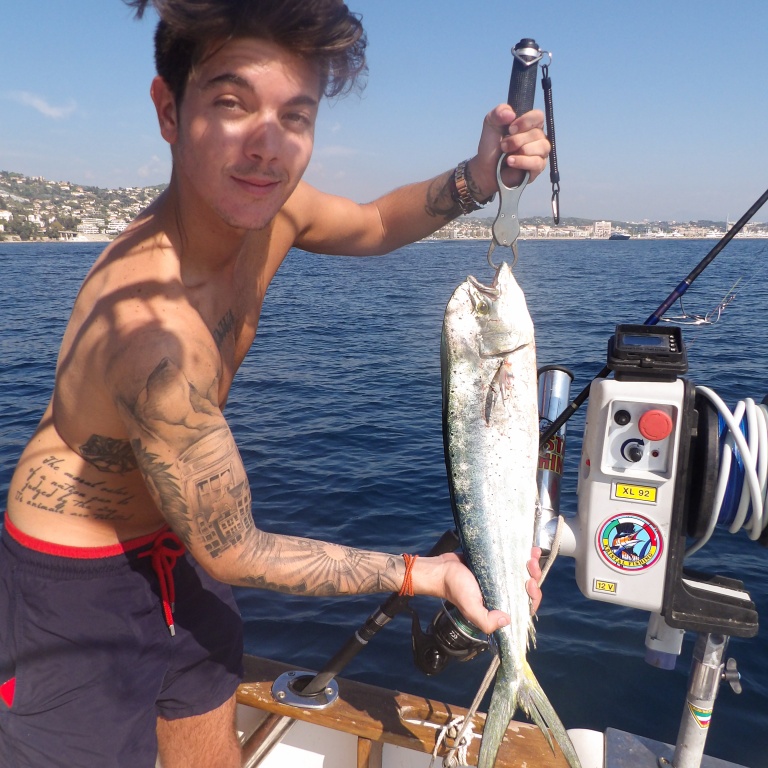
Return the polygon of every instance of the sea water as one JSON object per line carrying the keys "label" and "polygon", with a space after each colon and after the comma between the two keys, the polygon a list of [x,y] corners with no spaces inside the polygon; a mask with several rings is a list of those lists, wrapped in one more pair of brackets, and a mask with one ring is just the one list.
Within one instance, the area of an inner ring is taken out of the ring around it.
{"label": "sea water", "polygon": [[[249,475],[257,524],[264,529],[390,552],[426,552],[452,524],[441,437],[440,332],[444,308],[453,290],[469,273],[490,282],[486,242],[436,241],[414,244],[387,256],[362,259],[319,256],[292,250],[269,290],[255,343],[235,381],[226,411]],[[662,671],[644,663],[645,613],[585,599],[575,585],[573,561],[561,556],[548,577],[537,624],[537,648],[528,655],[536,674],[567,728],[619,729],[674,744],[684,704],[694,633],[687,633],[676,671]],[[618,321],[642,323],[716,242],[705,240],[631,240],[627,241],[521,241],[516,276],[525,292],[536,327],[539,365],[562,364],[574,371],[573,396],[604,366],[607,341]],[[5,497],[13,467],[50,397],[58,345],[80,283],[102,246],[98,244],[0,243],[0,491]],[[736,297],[716,324],[685,326],[690,379],[715,389],[731,407],[746,396],[760,401],[768,390],[766,240],[734,239],[685,296],[684,311],[691,316],[708,314],[735,286]],[[241,589],[236,592],[245,622],[247,651],[311,668],[320,668],[382,601],[378,596],[320,599]],[[745,692],[737,696],[724,684],[715,706],[706,752],[753,768],[768,765],[768,655],[764,628],[755,639],[731,639],[727,654],[737,659]],[[411,616],[400,616],[382,631],[345,671],[345,676],[468,706],[478,688],[488,660],[451,664],[440,676],[426,677],[411,663]],[[768,550],[740,535],[721,532],[694,558],[694,568],[742,579],[764,621],[768,613]],[[561,513],[576,514],[576,471],[585,416],[581,411],[569,423]],[[433,598],[412,601],[425,626],[439,606]]]}

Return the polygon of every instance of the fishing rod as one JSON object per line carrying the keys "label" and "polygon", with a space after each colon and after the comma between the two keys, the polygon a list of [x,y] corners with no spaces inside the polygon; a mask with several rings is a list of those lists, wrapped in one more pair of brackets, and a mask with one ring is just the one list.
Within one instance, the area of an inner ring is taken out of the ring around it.
{"label": "fishing rod", "polygon": [[[755,214],[768,200],[768,190],[766,190],[696,266],[690,273],[669,295],[646,320],[642,325],[655,326],[667,310],[679,299],[685,294],[692,284],[738,232],[746,225]],[[587,399],[593,382],[608,376],[611,370],[608,366],[605,366],[546,429],[540,433],[540,447],[546,446],[547,442],[555,436],[561,428]]]}

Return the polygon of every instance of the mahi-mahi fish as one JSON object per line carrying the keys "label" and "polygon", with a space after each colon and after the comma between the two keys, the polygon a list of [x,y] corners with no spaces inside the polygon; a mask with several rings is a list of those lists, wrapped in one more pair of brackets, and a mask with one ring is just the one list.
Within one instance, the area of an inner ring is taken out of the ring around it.
{"label": "mahi-mahi fish", "polygon": [[449,483],[454,514],[467,561],[477,578],[488,610],[498,609],[510,615],[511,623],[493,633],[501,657],[480,748],[478,768],[492,768],[505,732],[516,709],[520,708],[540,727],[551,744],[551,731],[572,768],[579,767],[579,760],[563,726],[526,660],[528,642],[534,643],[534,631],[525,584],[533,539],[537,498],[538,428],[537,372],[533,324],[523,294],[508,264],[502,264],[491,287],[483,284],[471,276],[454,291],[445,311],[442,337],[443,429]]}

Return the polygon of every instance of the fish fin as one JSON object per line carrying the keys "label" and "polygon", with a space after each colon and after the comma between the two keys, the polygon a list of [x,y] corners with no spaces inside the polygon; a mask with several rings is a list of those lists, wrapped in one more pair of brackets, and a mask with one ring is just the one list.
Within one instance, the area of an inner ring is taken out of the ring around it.
{"label": "fish fin", "polygon": [[515,709],[517,696],[517,688],[516,681],[506,675],[502,665],[497,674],[489,707],[485,722],[478,758],[478,768],[493,768],[499,748]]}
{"label": "fish fin", "polygon": [[496,400],[498,396],[498,393],[494,387],[495,379],[488,388],[484,405],[484,419],[487,426],[490,426],[493,411]]}
{"label": "fish fin", "polygon": [[550,746],[554,751],[553,736],[571,768],[581,768],[580,760],[566,730],[537,680],[532,670],[526,660],[524,667],[524,675],[519,687],[517,704],[543,732]]}
{"label": "fish fin", "polygon": [[534,623],[532,615],[528,622],[527,635],[527,650],[532,648],[536,648],[536,632]]}
{"label": "fish fin", "polygon": [[580,760],[566,730],[537,680],[529,664],[525,662],[523,673],[518,679],[508,676],[502,666],[497,674],[484,728],[478,758],[478,768],[493,768],[498,751],[515,710],[520,707],[541,730],[554,752],[554,741],[556,741],[571,768],[581,768]]}
{"label": "fish fin", "polygon": [[506,360],[502,359],[496,372],[488,387],[485,401],[484,416],[486,424],[490,426],[494,409],[499,406],[505,409],[509,409],[509,392],[512,375]]}

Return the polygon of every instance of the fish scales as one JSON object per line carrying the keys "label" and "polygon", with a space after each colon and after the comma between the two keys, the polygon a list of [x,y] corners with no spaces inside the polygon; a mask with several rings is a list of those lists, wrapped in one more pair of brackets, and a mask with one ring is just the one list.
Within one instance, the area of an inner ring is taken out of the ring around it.
{"label": "fish scales", "polygon": [[579,768],[578,758],[564,728],[525,660],[528,645],[535,637],[525,585],[533,538],[537,493],[536,476],[538,461],[538,403],[534,329],[523,293],[505,262],[490,287],[469,276],[454,292],[446,308],[442,337],[443,429],[446,461],[453,510],[467,560],[478,580],[487,608],[502,610],[511,616],[510,624],[494,633],[501,661],[482,739],[478,767],[489,768],[494,764],[499,745],[515,710],[519,707],[537,723],[551,741],[550,730],[573,768]]}

